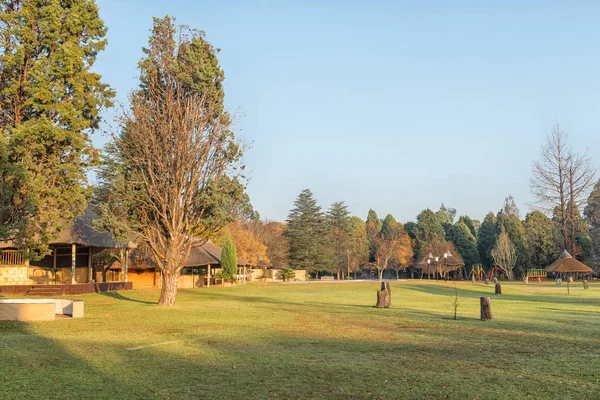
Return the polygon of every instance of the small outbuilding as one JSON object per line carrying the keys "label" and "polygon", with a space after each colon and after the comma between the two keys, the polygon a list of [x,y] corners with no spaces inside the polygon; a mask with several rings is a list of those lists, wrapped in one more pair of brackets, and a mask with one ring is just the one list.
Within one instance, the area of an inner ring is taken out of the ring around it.
{"label": "small outbuilding", "polygon": [[571,256],[567,251],[568,250],[563,250],[560,256],[556,261],[546,268],[546,272],[557,273],[564,273],[568,274],[573,273],[589,273],[593,271],[592,269]]}

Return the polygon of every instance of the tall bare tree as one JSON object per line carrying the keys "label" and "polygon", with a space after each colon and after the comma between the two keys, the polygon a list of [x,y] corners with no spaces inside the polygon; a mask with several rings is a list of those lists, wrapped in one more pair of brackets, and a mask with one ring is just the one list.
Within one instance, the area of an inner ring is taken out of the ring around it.
{"label": "tall bare tree", "polygon": [[514,247],[503,227],[495,245],[491,252],[492,257],[496,266],[502,269],[506,274],[508,279],[513,279],[513,270],[516,264],[517,260],[516,248]]}
{"label": "tall bare tree", "polygon": [[591,159],[587,151],[582,155],[574,153],[569,146],[567,133],[561,129],[560,125],[556,123],[541,150],[540,157],[533,165],[530,185],[532,193],[536,196],[538,208],[547,213],[556,213],[559,221],[559,226],[563,236],[563,246],[570,252],[576,253],[575,228],[578,222],[577,209],[585,200],[592,187],[595,173],[591,163]]}
{"label": "tall bare tree", "polygon": [[[122,133],[114,136],[107,166],[112,169],[107,184],[113,200],[104,207],[112,207],[115,202],[124,213],[128,227],[136,232],[150,248],[154,259],[162,275],[162,286],[159,304],[174,305],[176,298],[178,277],[193,245],[199,244],[194,238],[205,238],[231,220],[234,203],[232,199],[241,198],[241,185],[233,176],[239,172],[240,147],[230,128],[230,118],[222,109],[222,72],[218,66],[213,48],[204,39],[203,33],[176,27],[170,18],[155,19],[149,47],[145,50],[146,56],[140,63],[141,87],[130,95],[130,109],[123,113],[120,122]],[[103,214],[111,214],[109,208]]]}

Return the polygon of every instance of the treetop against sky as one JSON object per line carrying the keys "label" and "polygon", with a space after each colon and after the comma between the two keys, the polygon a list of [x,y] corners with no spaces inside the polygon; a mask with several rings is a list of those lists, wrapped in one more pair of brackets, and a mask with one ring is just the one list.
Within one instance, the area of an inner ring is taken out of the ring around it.
{"label": "treetop against sky", "polygon": [[[153,16],[173,15],[179,23],[206,31],[208,41],[221,50],[218,60],[225,73],[226,106],[239,116],[235,128],[252,146],[244,158],[250,172],[249,194],[256,209],[265,217],[283,221],[297,194],[309,186],[323,206],[345,199],[352,213],[364,218],[371,207],[383,215],[390,212],[400,221],[412,220],[425,206],[436,210],[442,202],[481,221],[489,210],[496,212],[507,195],[512,193],[524,215],[533,199],[528,189],[531,166],[556,120],[569,135],[576,151],[600,146],[598,54],[594,51],[600,31],[596,21],[600,5],[591,3],[579,5],[509,2],[491,5],[466,2],[420,4],[412,2],[323,2],[281,3],[257,2],[133,1],[98,0],[100,14],[108,28],[108,44],[93,67],[117,92],[117,100],[125,104],[127,95],[137,84],[137,65],[148,38]],[[95,137],[97,147],[105,143],[106,137]],[[109,120],[115,111],[105,113]]]}

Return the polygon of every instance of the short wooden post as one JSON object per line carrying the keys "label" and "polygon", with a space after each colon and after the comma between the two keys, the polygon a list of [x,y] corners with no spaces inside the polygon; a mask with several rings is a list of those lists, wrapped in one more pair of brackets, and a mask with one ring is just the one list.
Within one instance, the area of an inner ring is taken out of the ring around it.
{"label": "short wooden post", "polygon": [[483,321],[489,321],[493,320],[491,305],[491,301],[489,297],[481,297],[480,300],[480,319]]}
{"label": "short wooden post", "polygon": [[381,290],[377,292],[377,300],[376,307],[379,308],[390,308],[391,306],[391,292],[389,282],[382,282],[381,285]]}
{"label": "short wooden post", "polygon": [[496,295],[500,295],[502,294],[501,285],[500,283],[496,283],[495,288],[495,293]]}
{"label": "short wooden post", "polygon": [[587,289],[589,289],[588,281],[586,280],[583,281],[584,290]]}

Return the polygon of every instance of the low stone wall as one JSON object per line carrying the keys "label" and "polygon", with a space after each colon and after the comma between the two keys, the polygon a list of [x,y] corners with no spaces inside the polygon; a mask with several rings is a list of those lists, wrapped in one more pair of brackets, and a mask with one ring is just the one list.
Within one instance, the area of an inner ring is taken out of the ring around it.
{"label": "low stone wall", "polygon": [[114,291],[132,290],[133,286],[132,282],[108,282],[101,283],[54,285],[10,285],[4,286],[0,285],[0,295],[5,295],[16,296],[20,295],[45,296],[63,296],[87,294]]}
{"label": "low stone wall", "polygon": [[55,320],[55,303],[50,301],[46,301],[42,303],[9,302],[5,299],[0,300],[0,320],[21,321],[38,321]]}
{"label": "low stone wall", "polygon": [[83,300],[64,299],[0,299],[0,320],[27,321],[35,321],[54,320],[56,315],[66,315],[75,318],[83,318],[84,314],[84,304]]}
{"label": "low stone wall", "polygon": [[16,285],[29,284],[33,283],[31,279],[29,279],[28,267],[25,265],[21,265],[17,266],[0,266],[0,285]]}

